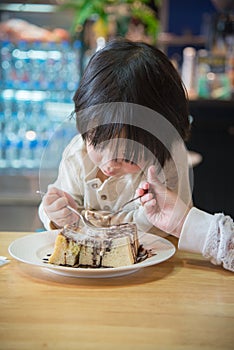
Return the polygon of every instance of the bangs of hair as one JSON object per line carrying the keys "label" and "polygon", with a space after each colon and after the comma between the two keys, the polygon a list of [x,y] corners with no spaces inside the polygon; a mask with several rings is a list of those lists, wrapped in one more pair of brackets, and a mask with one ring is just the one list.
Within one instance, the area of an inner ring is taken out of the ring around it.
{"label": "bangs of hair", "polygon": [[121,153],[121,158],[123,158],[130,162],[137,164],[142,160],[155,162],[155,157],[162,167],[165,161],[170,158],[170,153],[157,138],[142,128],[131,125],[127,125],[119,123],[110,123],[108,124],[100,125],[87,131],[82,135],[83,139],[96,149],[102,151],[107,147],[113,151],[113,159],[118,158]]}

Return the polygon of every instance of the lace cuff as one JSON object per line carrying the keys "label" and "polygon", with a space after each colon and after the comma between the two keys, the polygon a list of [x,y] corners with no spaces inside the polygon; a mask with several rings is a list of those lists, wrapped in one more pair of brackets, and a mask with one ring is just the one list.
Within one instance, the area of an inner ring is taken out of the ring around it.
{"label": "lace cuff", "polygon": [[203,249],[202,253],[204,257],[209,259],[213,264],[219,265],[223,264],[224,268],[229,270],[234,271],[234,224],[232,218],[223,214],[215,214],[214,219],[210,225],[209,229]]}

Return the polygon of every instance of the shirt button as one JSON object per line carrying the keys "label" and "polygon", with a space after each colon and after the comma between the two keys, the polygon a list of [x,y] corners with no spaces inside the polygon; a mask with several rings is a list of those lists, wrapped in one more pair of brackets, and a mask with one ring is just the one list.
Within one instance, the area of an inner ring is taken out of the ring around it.
{"label": "shirt button", "polygon": [[90,186],[94,189],[98,188],[98,184],[96,183],[94,183]]}
{"label": "shirt button", "polygon": [[111,210],[110,209],[110,207],[108,206],[104,206],[104,208],[103,209],[107,211]]}
{"label": "shirt button", "polygon": [[105,195],[101,195],[101,199],[104,200],[108,199],[107,198],[107,196]]}

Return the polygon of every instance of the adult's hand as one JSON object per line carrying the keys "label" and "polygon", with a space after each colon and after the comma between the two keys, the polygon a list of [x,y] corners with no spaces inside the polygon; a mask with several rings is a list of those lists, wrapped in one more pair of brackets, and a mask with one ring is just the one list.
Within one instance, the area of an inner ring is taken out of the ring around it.
{"label": "adult's hand", "polygon": [[[150,166],[148,170],[147,179],[148,181],[142,184],[142,187],[137,190],[137,195],[142,195],[141,202],[144,207],[146,215],[148,219],[152,224],[160,229],[177,237],[179,237],[182,229],[183,224],[188,213],[190,209],[179,197],[177,194],[170,190],[163,184],[159,181],[156,175],[156,171],[154,166]],[[149,191],[147,194],[143,195],[144,189]]]}

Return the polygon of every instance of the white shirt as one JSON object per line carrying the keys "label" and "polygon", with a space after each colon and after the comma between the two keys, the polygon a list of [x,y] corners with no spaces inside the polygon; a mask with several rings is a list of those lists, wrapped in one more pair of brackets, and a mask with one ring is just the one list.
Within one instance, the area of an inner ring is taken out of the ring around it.
{"label": "white shirt", "polygon": [[[53,186],[69,193],[75,200],[80,210],[85,209],[111,211],[116,211],[127,201],[135,196],[136,189],[140,187],[141,182],[146,180],[145,174],[147,169],[136,174],[129,174],[119,177],[110,177],[103,182],[97,177],[98,168],[91,161],[87,153],[86,147],[81,135],[77,135],[71,141],[64,151],[62,159],[59,168],[58,179],[54,182]],[[146,232],[151,231],[152,225],[145,216],[144,209],[139,200],[128,205],[125,210],[116,216],[113,222],[135,222],[139,230]],[[166,179],[166,183],[169,188],[176,192],[178,191],[178,182],[177,170],[173,165],[173,161],[166,161],[164,168],[158,171],[158,176],[162,181]],[[180,182],[184,185],[179,187],[184,190],[179,194],[185,202],[190,196],[190,190],[188,174],[188,168],[184,167],[180,172]],[[50,220],[47,216],[41,203],[39,210],[39,216],[46,229],[50,229]]]}

